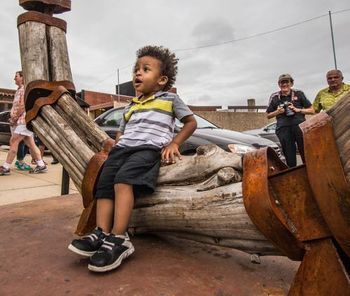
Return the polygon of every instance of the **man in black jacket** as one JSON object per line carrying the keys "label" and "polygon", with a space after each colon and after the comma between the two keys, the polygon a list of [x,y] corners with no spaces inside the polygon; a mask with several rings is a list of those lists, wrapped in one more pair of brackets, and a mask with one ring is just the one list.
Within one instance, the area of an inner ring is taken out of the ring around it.
{"label": "man in black jacket", "polygon": [[268,119],[275,117],[277,121],[276,132],[281,144],[283,152],[285,156],[287,164],[290,168],[296,166],[296,144],[303,162],[304,162],[304,153],[303,136],[299,124],[305,120],[305,114],[313,114],[314,112],[311,102],[308,100],[303,92],[292,88],[294,81],[290,74],[283,74],[279,76],[278,83],[280,91],[274,93],[270,96],[269,105],[266,111]]}

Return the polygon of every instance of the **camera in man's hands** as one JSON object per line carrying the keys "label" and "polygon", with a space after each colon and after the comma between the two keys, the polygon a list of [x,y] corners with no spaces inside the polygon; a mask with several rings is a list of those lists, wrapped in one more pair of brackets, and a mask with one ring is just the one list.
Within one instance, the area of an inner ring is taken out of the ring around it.
{"label": "camera in man's hands", "polygon": [[291,116],[295,115],[295,112],[291,109],[288,107],[293,104],[292,103],[287,101],[284,102],[279,105],[279,106],[283,108],[284,108],[285,112],[286,117],[287,116]]}

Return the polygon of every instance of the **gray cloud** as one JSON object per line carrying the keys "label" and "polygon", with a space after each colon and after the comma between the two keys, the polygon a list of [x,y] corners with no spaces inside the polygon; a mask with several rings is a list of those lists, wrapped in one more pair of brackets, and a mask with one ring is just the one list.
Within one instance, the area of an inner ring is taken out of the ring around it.
{"label": "gray cloud", "polygon": [[207,20],[196,25],[192,32],[192,36],[194,37],[195,43],[198,46],[208,45],[221,42],[226,40],[230,40],[234,39],[233,29],[232,25],[226,20],[219,18],[217,19]]}

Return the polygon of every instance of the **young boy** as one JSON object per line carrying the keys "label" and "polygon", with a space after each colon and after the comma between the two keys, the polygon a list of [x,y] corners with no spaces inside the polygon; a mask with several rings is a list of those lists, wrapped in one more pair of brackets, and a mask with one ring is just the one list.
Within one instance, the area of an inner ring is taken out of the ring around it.
{"label": "young boy", "polygon": [[[169,164],[175,162],[175,157],[181,158],[179,147],[196,129],[197,124],[191,111],[176,94],[167,92],[175,82],[177,71],[177,57],[166,48],[154,46],[147,46],[137,50],[137,60],[134,67],[133,80],[134,87],[140,96],[136,98],[125,108],[123,119],[116,137],[116,144],[111,151],[105,163],[99,179],[96,192],[97,206],[96,229],[89,235],[72,241],[68,248],[79,255],[90,256],[89,269],[96,272],[104,272],[114,269],[120,265],[123,259],[134,253],[134,248],[126,232],[134,204],[134,196],[137,197],[141,194],[149,194],[154,191],[159,171],[160,163]],[[175,117],[185,124],[180,132],[173,138],[174,125]]]}

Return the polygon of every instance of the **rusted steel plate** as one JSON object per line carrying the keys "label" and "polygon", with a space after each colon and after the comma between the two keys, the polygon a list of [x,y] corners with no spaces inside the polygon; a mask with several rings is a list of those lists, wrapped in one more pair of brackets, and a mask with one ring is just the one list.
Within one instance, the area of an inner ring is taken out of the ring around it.
{"label": "rusted steel plate", "polygon": [[71,0],[19,0],[19,5],[23,7],[23,8],[27,10],[43,12],[56,14],[66,12],[71,10]]}
{"label": "rusted steel plate", "polygon": [[46,14],[34,11],[30,11],[22,14],[18,16],[17,21],[17,27],[26,22],[31,21],[45,24],[49,26],[53,26],[59,28],[65,32],[67,32],[67,24],[64,20],[57,18],[51,16]]}
{"label": "rusted steel plate", "polygon": [[76,234],[83,235],[89,232],[96,227],[96,201],[94,197],[95,189],[97,182],[99,176],[104,163],[108,156],[108,154],[115,142],[111,139],[107,139],[103,144],[102,150],[94,155],[89,162],[82,182],[82,193],[83,203],[84,209],[80,217],[76,230]]}
{"label": "rusted steel plate", "polygon": [[252,221],[263,234],[268,239],[277,247],[280,249],[283,254],[293,260],[301,260],[304,252],[302,243],[297,240],[282,221],[285,220],[283,214],[276,204],[275,200],[270,191],[268,178],[272,173],[276,173],[282,170],[286,169],[286,165],[280,161],[274,151],[269,148],[263,148],[244,155],[243,162],[243,188],[244,204],[247,212]]}
{"label": "rusted steel plate", "polygon": [[286,171],[283,171],[269,177],[270,189],[275,199],[277,206],[284,215],[285,217],[285,224],[293,235],[300,241],[307,241],[332,236],[319,210],[311,189],[309,184],[305,166],[303,165]]}
{"label": "rusted steel plate", "polygon": [[86,235],[86,234],[91,232],[96,226],[96,204],[97,206],[96,200],[93,200],[89,205],[88,207],[84,208],[81,214],[76,228],[75,233],[76,234],[80,236]]}
{"label": "rusted steel plate", "polygon": [[82,182],[82,188],[83,204],[86,209],[94,199],[94,192],[95,188],[99,175],[104,163],[108,156],[108,154],[115,142],[111,139],[107,139],[103,145],[103,149],[92,157],[89,162]]}
{"label": "rusted steel plate", "polygon": [[321,212],[330,230],[347,255],[350,256],[350,187],[346,180],[341,162],[334,137],[331,119],[326,113],[320,113],[301,125],[304,135],[305,155],[307,172],[312,190]]}
{"label": "rusted steel plate", "polygon": [[297,273],[288,295],[290,296],[309,295],[327,296],[330,295],[350,295],[350,286],[349,275],[346,269],[343,261],[331,239],[324,239],[322,240],[314,241],[308,244],[306,253]]}
{"label": "rusted steel plate", "polygon": [[27,85],[25,93],[25,98],[26,110],[28,113],[28,110],[32,109],[35,102],[37,98],[49,96],[58,86],[62,86],[67,89],[70,93],[74,95],[75,93],[75,87],[73,83],[69,81],[52,81],[40,80],[36,80],[31,82]]}
{"label": "rusted steel plate", "polygon": [[69,81],[60,81],[50,82],[42,80],[37,80],[29,83],[26,89],[25,94],[25,100],[26,118],[27,126],[31,129],[30,121],[34,119],[38,114],[41,108],[46,105],[51,105],[55,103],[65,93],[75,94],[75,88],[73,83]]}

